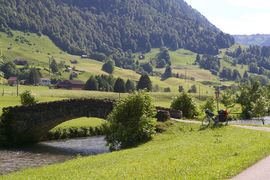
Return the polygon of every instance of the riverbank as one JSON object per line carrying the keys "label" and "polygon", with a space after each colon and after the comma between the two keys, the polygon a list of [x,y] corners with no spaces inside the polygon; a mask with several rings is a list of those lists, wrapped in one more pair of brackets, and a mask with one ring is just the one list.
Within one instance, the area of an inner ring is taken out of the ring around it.
{"label": "riverbank", "polygon": [[97,137],[79,138],[67,140],[49,141],[42,142],[34,145],[13,149],[0,149],[0,175],[5,174],[27,168],[34,167],[38,167],[58,163],[73,159],[79,156],[86,156],[100,154],[109,152],[109,148],[106,146],[106,142],[103,136],[95,136]]}
{"label": "riverbank", "polygon": [[36,179],[84,179],[88,177],[95,179],[124,179],[128,178],[153,179],[227,179],[236,175],[259,160],[270,154],[270,133],[260,132],[232,127],[227,127],[212,129],[200,130],[200,125],[192,124],[175,123],[175,125],[170,127],[165,133],[156,135],[152,141],[138,147],[117,152],[95,156],[78,158],[64,163],[38,168],[30,169],[0,177],[3,179],[21,179],[25,178]]}

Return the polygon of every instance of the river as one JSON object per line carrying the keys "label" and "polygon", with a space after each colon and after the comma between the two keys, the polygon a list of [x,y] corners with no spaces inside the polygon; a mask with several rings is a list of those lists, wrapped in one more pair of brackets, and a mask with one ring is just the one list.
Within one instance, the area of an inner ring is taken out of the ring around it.
{"label": "river", "polygon": [[73,139],[67,140],[42,142],[38,144],[18,149],[0,149],[0,175],[5,174],[27,168],[34,167],[38,167],[51,164],[63,162],[74,158],[79,155],[83,156],[94,155],[105,153],[108,153],[109,151],[108,147],[106,147],[106,142],[103,136],[97,136],[99,137],[94,137]]}

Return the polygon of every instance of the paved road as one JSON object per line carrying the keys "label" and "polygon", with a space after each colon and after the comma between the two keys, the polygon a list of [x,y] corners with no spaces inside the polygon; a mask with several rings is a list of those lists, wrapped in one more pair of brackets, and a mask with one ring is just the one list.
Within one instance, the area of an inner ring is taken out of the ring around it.
{"label": "paved road", "polygon": [[235,177],[231,179],[234,180],[269,180],[270,178],[270,156],[260,161],[254,165],[244,171]]}
{"label": "paved road", "polygon": [[230,126],[237,127],[247,129],[253,130],[260,131],[270,132],[270,128],[268,127],[262,127],[250,126],[236,125],[232,125]]}
{"label": "paved road", "polygon": [[[231,179],[234,180],[270,180],[270,156],[260,161],[233,178]],[[232,125],[230,126],[241,128],[253,130],[260,131],[270,132],[270,128],[264,127],[245,126],[239,125]],[[197,121],[181,120],[174,120],[178,122],[189,123],[199,124],[201,123]]]}

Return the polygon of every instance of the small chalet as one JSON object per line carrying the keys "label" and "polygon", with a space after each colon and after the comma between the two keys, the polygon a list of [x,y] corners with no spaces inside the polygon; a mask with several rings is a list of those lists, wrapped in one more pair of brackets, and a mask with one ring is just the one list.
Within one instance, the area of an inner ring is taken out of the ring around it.
{"label": "small chalet", "polygon": [[40,85],[43,86],[47,86],[51,85],[51,80],[48,78],[41,78],[40,81]]}
{"label": "small chalet", "polygon": [[85,84],[84,83],[83,81],[77,80],[66,80],[62,81],[56,84],[56,88],[62,89],[77,90],[81,90],[83,89]]}
{"label": "small chalet", "polygon": [[81,55],[81,58],[84,59],[84,58],[88,58],[88,55]]}
{"label": "small chalet", "polygon": [[17,77],[10,77],[8,80],[8,84],[11,86],[16,86],[17,84]]}
{"label": "small chalet", "polygon": [[28,61],[23,59],[15,59],[13,62],[14,64],[24,66],[28,65]]}

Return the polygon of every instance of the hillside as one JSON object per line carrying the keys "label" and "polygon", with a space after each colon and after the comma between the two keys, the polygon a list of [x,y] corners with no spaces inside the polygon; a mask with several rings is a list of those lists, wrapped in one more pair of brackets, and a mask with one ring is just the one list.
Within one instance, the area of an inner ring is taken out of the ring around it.
{"label": "hillside", "polygon": [[[76,67],[76,71],[80,73],[76,79],[87,81],[91,75],[101,75],[103,74],[108,75],[107,73],[101,70],[103,63],[92,59],[83,59],[79,56],[67,54],[60,49],[46,36],[39,36],[33,33],[25,33],[18,31],[12,31],[15,37],[10,37],[5,33],[0,33],[0,48],[3,54],[8,60],[12,61],[17,58],[26,59],[31,66],[40,67],[41,71],[43,77],[49,77],[48,71],[43,70],[49,67],[49,57],[54,57],[59,64],[62,60],[67,65]],[[178,92],[179,85],[182,85],[187,90],[193,85],[200,86],[200,90],[201,95],[206,95],[211,92],[213,88],[203,84],[204,81],[209,81],[219,83],[217,77],[211,74],[210,71],[204,70],[196,66],[192,65],[197,54],[187,50],[182,49],[175,51],[169,51],[171,58],[173,70],[173,73],[185,74],[187,70],[187,76],[196,78],[195,79],[186,81],[183,79],[170,78],[162,81],[159,76],[150,76],[154,86],[159,86],[159,91],[163,91],[164,88],[170,88],[172,92]],[[115,67],[115,70],[112,75],[117,78],[120,77],[126,80],[130,79],[134,81],[138,81],[141,75],[134,71]],[[151,52],[145,54],[145,60],[143,60],[139,63],[149,62],[151,58],[155,58],[159,52],[159,49],[151,49]],[[61,72],[63,78],[68,79],[71,72],[65,72]],[[165,68],[160,69],[154,68],[155,73],[156,72],[164,73]],[[79,64],[74,65],[69,61],[75,58]],[[140,53],[138,53],[133,55],[137,58]],[[20,39],[19,41],[15,39]]]}
{"label": "hillside", "polygon": [[264,34],[258,34],[254,35],[234,35],[235,41],[240,44],[247,45],[253,45],[266,46],[270,46],[270,35]]}
{"label": "hillside", "polygon": [[154,47],[158,48],[163,45],[172,49],[184,48],[199,53],[217,54],[219,48],[225,48],[231,46],[234,42],[233,38],[229,35],[223,33],[209,22],[205,17],[190,7],[184,0],[119,0],[93,0],[89,1],[85,0],[49,0],[45,1],[35,0],[2,0],[0,3],[0,30],[8,32],[12,36],[9,30],[10,29],[40,33],[47,35],[60,48],[73,54],[89,54],[96,51],[105,53],[107,55],[113,54],[116,49],[120,49],[125,51],[130,50],[134,52],[147,51]]}

